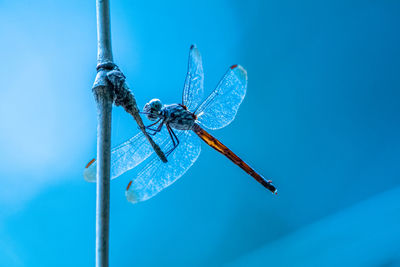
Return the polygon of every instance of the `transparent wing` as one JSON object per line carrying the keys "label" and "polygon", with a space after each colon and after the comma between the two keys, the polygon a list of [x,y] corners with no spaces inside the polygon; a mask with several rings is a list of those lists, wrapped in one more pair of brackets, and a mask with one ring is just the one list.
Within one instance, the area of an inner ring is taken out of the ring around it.
{"label": "transparent wing", "polygon": [[190,49],[188,64],[188,70],[184,86],[183,94],[182,99],[182,104],[186,106],[190,110],[195,110],[201,102],[203,97],[203,86],[204,76],[201,57],[200,53],[196,47],[193,44]]}
{"label": "transparent wing", "polygon": [[[193,164],[197,159],[201,150],[200,140],[193,131],[176,131],[180,142],[178,146],[168,157],[168,162],[164,163],[155,155],[152,156],[144,167],[137,170],[133,179],[128,185],[126,193],[128,201],[134,203],[146,200],[152,197],[170,185],[183,175]],[[172,147],[172,140],[168,140],[167,150]]]}
{"label": "transparent wing", "polygon": [[240,105],[245,97],[247,85],[247,73],[245,69],[239,65],[232,65],[229,69],[216,88],[198,108],[195,112],[198,118],[199,123],[205,127],[213,130],[225,127],[233,121]]}
{"label": "transparent wing", "polygon": [[[143,133],[139,131],[139,133],[127,141],[112,149],[111,152],[111,179],[116,178],[125,172],[132,169],[145,160],[153,153],[153,149]],[[91,160],[84,170],[84,177],[86,181],[91,182],[96,182],[96,173],[97,165],[95,160]],[[168,138],[170,138],[168,134],[163,131],[154,136],[153,139],[157,144],[161,144]]]}

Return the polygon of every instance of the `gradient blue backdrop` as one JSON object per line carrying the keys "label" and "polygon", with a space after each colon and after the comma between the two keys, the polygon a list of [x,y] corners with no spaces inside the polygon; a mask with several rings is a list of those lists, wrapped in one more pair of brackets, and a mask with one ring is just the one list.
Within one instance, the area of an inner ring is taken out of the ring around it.
{"label": "gradient blue backdrop", "polygon": [[[167,103],[180,101],[190,43],[196,43],[203,56],[206,92],[212,90],[229,65],[239,63],[247,69],[249,77],[248,92],[235,121],[229,127],[213,133],[263,174],[274,179],[281,193],[276,198],[219,154],[205,146],[199,159],[183,178],[151,200],[133,206],[125,200],[124,190],[130,177],[126,174],[111,183],[110,266],[305,266],[400,266],[400,168],[399,164],[400,66],[400,3],[396,1],[277,1],[235,1],[219,0],[191,1],[127,1],[111,0],[111,10],[114,59],[126,75],[140,105],[155,96]],[[96,112],[91,86],[95,76],[96,54],[95,1],[2,1],[0,5],[0,74],[2,82],[0,98],[0,266],[93,266],[95,237],[95,185],[84,182],[82,175],[83,167],[96,152]],[[118,144],[136,133],[138,127],[120,107],[113,110],[112,142]]]}

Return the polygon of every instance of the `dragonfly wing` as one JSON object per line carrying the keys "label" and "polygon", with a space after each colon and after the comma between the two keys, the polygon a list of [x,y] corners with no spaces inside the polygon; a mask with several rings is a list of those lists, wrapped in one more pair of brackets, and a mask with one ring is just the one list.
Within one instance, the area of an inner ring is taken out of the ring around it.
{"label": "dragonfly wing", "polygon": [[245,97],[247,86],[247,72],[241,65],[232,65],[219,83],[216,88],[198,108],[195,113],[198,117],[199,123],[205,127],[213,130],[225,127],[233,121],[237,113],[239,107]]}
{"label": "dragonfly wing", "polygon": [[[139,131],[139,133],[130,139],[114,148],[111,151],[111,179],[116,178],[125,172],[132,169],[145,160],[153,153],[153,149],[143,133]],[[93,159],[86,167],[84,171],[84,177],[86,181],[91,182],[96,182],[96,175],[97,165],[95,160]],[[161,144],[165,140],[169,138],[168,133],[163,132],[155,135],[153,139],[157,144]]]}
{"label": "dragonfly wing", "polygon": [[196,47],[193,44],[190,49],[188,64],[188,69],[183,91],[182,102],[189,110],[195,110],[202,100],[203,96],[203,88],[204,76],[202,63],[202,59],[200,53]]}
{"label": "dragonfly wing", "polygon": [[[197,159],[201,150],[200,140],[193,131],[177,131],[177,135],[180,142],[178,146],[168,157],[168,162],[164,163],[155,155],[151,156],[147,164],[143,168],[139,169],[134,177],[135,177],[128,185],[126,193],[128,201],[134,203],[146,200],[154,196],[162,190],[170,185],[183,175],[194,163]],[[167,149],[172,148],[172,140],[168,141]]]}

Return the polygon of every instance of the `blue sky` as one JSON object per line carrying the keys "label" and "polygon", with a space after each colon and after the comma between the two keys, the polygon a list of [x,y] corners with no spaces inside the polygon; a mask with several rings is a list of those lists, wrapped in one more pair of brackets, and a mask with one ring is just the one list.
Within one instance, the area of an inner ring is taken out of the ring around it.
{"label": "blue sky", "polygon": [[[110,266],[211,266],[248,264],[263,266],[274,256],[274,266],[396,266],[400,264],[398,245],[400,236],[395,226],[400,223],[398,190],[400,173],[399,156],[400,38],[398,32],[400,4],[395,1],[184,1],[111,1],[112,32],[114,59],[126,76],[140,106],[156,96],[166,103],[179,102],[186,71],[188,49],[194,42],[202,53],[205,75],[205,92],[211,91],[229,66],[238,62],[247,69],[249,78],[247,95],[234,122],[226,128],[212,133],[261,173],[272,178],[279,189],[278,197],[273,196],[225,158],[206,146],[194,166],[176,183],[149,201],[134,206],[125,200],[124,190],[131,177],[127,174],[111,182]],[[0,149],[0,266],[94,266],[95,218],[95,185],[86,183],[82,176],[83,167],[96,153],[96,110],[91,88],[95,76],[96,52],[95,1],[27,1],[0,1],[1,66]],[[116,145],[137,133],[137,126],[121,108],[113,108],[112,143]],[[299,258],[299,247],[307,248]]]}

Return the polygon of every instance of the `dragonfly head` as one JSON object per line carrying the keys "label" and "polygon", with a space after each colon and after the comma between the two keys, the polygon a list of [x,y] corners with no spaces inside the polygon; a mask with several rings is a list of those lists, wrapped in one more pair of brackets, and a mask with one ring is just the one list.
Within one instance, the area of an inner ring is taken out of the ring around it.
{"label": "dragonfly head", "polygon": [[154,121],[158,119],[161,113],[162,106],[162,102],[158,99],[152,99],[150,102],[146,103],[143,109],[143,112],[146,113],[148,119],[152,121]]}

